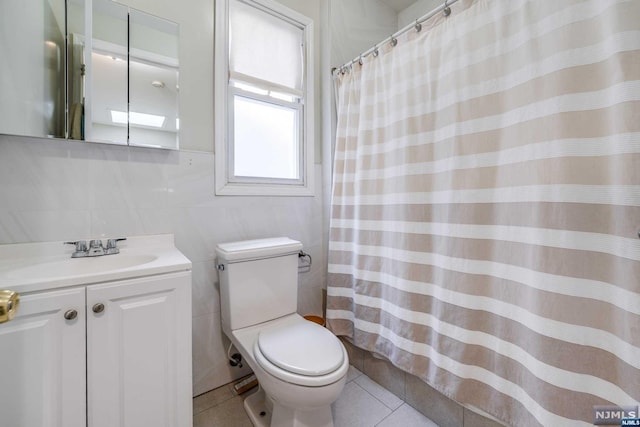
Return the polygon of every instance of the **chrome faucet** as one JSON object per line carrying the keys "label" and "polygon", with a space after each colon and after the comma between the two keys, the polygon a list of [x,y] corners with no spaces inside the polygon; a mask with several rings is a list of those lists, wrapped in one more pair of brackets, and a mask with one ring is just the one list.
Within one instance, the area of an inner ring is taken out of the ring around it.
{"label": "chrome faucet", "polygon": [[126,238],[118,238],[116,239],[108,239],[107,241],[106,248],[103,244],[102,240],[90,240],[88,248],[85,240],[66,242],[63,243],[75,245],[75,251],[71,254],[71,258],[92,257],[107,255],[116,254],[120,252],[116,242],[126,240]]}
{"label": "chrome faucet", "polygon": [[88,256],[92,257],[95,256],[100,256],[105,254],[103,245],[101,240],[90,240],[88,252]]}

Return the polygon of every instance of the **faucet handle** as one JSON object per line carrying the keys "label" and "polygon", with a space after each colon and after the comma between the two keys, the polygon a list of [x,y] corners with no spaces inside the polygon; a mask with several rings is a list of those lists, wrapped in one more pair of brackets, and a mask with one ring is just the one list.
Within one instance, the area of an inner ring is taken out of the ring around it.
{"label": "faucet handle", "polygon": [[65,244],[75,245],[75,251],[72,255],[72,259],[73,258],[83,257],[87,255],[87,244],[85,240],[81,240],[77,241],[73,241],[65,242],[63,243]]}
{"label": "faucet handle", "polygon": [[113,249],[117,248],[117,242],[119,241],[123,241],[128,240],[125,238],[117,238],[113,239],[108,239],[107,242],[106,248],[109,249]]}
{"label": "faucet handle", "polygon": [[107,240],[107,244],[105,250],[105,254],[115,254],[119,253],[119,249],[117,246],[117,242],[126,240],[126,238],[116,238],[114,239],[109,239]]}
{"label": "faucet handle", "polygon": [[64,242],[64,244],[75,245],[75,249],[77,252],[86,251],[87,249],[87,244],[85,240],[79,240],[77,241],[72,241]]}

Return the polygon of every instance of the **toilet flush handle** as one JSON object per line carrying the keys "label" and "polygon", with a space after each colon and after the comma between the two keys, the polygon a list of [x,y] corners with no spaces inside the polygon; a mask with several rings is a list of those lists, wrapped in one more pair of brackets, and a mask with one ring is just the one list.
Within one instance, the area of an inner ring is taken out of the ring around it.
{"label": "toilet flush handle", "polygon": [[217,270],[222,271],[226,270],[225,269],[225,268],[224,264],[217,264],[217,267],[216,265]]}

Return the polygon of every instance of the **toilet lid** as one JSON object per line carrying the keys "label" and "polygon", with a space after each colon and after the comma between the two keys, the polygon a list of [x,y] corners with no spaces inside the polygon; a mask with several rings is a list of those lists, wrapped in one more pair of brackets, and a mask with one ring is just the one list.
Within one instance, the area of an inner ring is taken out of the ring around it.
{"label": "toilet lid", "polygon": [[258,337],[258,346],[260,351],[268,361],[280,368],[293,373],[310,376],[321,376],[335,371],[343,364],[344,357],[340,341],[329,331],[323,327],[308,321],[262,331]]}

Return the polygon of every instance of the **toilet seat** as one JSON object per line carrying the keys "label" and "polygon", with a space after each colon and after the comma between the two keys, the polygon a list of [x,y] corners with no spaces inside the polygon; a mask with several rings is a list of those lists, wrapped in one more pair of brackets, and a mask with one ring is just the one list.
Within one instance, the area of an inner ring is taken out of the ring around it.
{"label": "toilet seat", "polygon": [[323,327],[311,322],[302,320],[292,324],[266,329],[260,332],[255,342],[253,350],[255,359],[265,371],[279,379],[295,384],[315,387],[319,387],[338,381],[345,375],[348,368],[348,357],[345,349],[336,336]]}
{"label": "toilet seat", "polygon": [[287,371],[308,376],[319,376],[328,374],[339,368],[344,359],[339,341],[333,334],[323,327],[311,322],[305,321],[282,327],[268,329],[259,333],[257,341],[261,352],[269,362]]}

